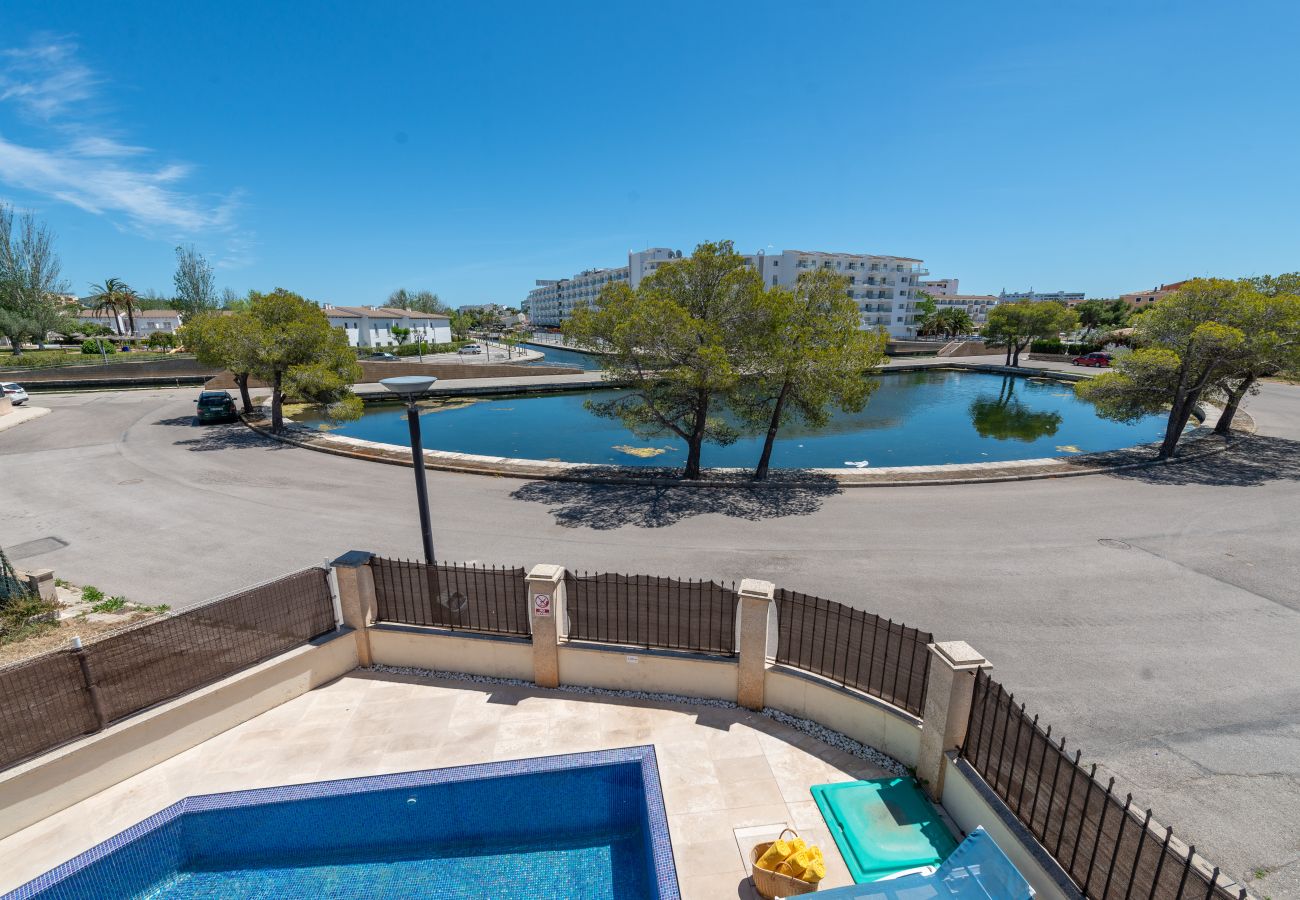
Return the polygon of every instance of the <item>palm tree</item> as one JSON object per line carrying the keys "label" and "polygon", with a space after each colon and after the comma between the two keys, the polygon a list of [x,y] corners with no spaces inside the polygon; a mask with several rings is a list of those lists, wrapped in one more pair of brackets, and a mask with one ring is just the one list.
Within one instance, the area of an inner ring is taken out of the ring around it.
{"label": "palm tree", "polygon": [[961,334],[971,334],[975,329],[975,324],[966,310],[953,307],[949,307],[939,312],[934,319],[934,324],[937,330],[943,333],[950,340]]}
{"label": "palm tree", "polygon": [[116,323],[119,312],[125,312],[128,317],[129,333],[134,336],[134,313],[140,309],[139,297],[133,289],[120,279],[109,277],[101,285],[92,285],[92,295],[88,299],[96,313],[112,314],[112,319]]}

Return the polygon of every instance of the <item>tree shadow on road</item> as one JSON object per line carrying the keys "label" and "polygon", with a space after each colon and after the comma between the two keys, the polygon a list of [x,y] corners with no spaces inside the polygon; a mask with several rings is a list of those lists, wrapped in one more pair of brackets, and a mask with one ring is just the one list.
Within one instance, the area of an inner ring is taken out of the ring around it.
{"label": "tree shadow on road", "polygon": [[1300,480],[1300,442],[1282,438],[1257,435],[1236,439],[1227,451],[1185,459],[1176,459],[1171,463],[1111,472],[1111,477],[1153,484],[1165,485],[1250,486],[1282,480]]}
{"label": "tree shadow on road", "polygon": [[842,489],[833,478],[809,474],[777,475],[764,486],[751,486],[739,481],[735,486],[714,486],[631,484],[606,484],[578,481],[536,481],[527,483],[511,494],[512,499],[548,505],[558,525],[566,527],[606,530],[627,526],[654,528],[670,526],[690,517],[711,513],[753,521],[791,516],[806,516],[817,512],[828,497],[841,493]]}
{"label": "tree shadow on road", "polygon": [[240,422],[198,426],[195,416],[181,416],[154,421],[155,425],[192,428],[194,436],[174,441],[174,445],[196,452],[235,449],[282,450],[290,446],[257,433]]}
{"label": "tree shadow on road", "polygon": [[197,417],[191,414],[157,420],[152,424],[173,427],[193,427],[197,425]]}

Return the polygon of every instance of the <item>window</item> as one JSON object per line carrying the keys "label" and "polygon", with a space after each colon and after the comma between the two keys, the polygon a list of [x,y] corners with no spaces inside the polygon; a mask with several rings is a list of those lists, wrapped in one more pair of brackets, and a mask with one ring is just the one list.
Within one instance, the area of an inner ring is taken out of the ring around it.
{"label": "window", "polygon": [[776,275],[772,275],[771,278],[771,284],[772,286],[776,286],[778,282],[778,279]]}

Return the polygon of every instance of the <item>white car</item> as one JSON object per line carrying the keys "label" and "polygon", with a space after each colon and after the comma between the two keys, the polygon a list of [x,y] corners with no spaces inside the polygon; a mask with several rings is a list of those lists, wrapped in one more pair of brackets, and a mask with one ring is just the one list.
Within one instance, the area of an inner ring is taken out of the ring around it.
{"label": "white car", "polygon": [[462,347],[458,352],[463,355],[468,354],[474,355],[482,353],[482,348],[476,344],[470,344]]}
{"label": "white car", "polygon": [[9,398],[14,406],[18,406],[26,402],[29,398],[28,394],[22,386],[16,383],[10,382],[0,382],[0,390],[2,390],[5,397]]}

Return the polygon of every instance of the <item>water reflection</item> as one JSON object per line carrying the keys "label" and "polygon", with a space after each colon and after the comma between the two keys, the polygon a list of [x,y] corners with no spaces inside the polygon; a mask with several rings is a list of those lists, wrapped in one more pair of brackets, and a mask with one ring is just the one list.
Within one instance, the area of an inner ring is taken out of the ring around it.
{"label": "water reflection", "polygon": [[1062,416],[1059,412],[1035,410],[1014,396],[1018,378],[1005,376],[997,396],[981,396],[972,401],[969,408],[972,425],[980,437],[1028,442],[1055,435],[1062,422]]}

